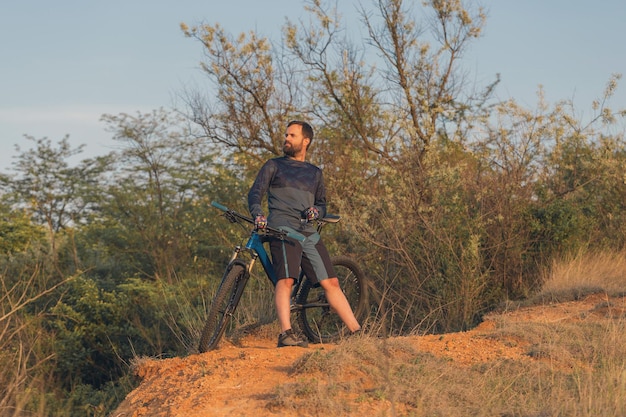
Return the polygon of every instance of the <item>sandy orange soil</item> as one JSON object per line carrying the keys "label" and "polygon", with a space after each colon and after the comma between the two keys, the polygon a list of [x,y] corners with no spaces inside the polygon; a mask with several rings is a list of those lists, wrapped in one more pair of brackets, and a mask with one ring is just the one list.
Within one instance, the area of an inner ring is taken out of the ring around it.
{"label": "sandy orange soil", "polygon": [[[218,350],[186,357],[158,360],[147,359],[139,361],[136,372],[141,379],[140,385],[128,395],[111,417],[169,416],[253,416],[257,417],[287,415],[284,410],[269,406],[276,386],[299,380],[304,376],[293,372],[295,361],[314,349],[333,350],[337,345],[312,345],[308,348],[276,348],[276,340],[250,335],[240,340],[236,346],[225,341]],[[542,360],[529,356],[527,343],[523,340],[510,341],[500,336],[488,337],[496,332],[496,324],[499,320],[526,322],[549,323],[585,320],[606,320],[612,317],[625,317],[626,298],[612,298],[609,309],[606,296],[598,294],[575,301],[516,309],[512,311],[488,315],[480,325],[471,331],[448,334],[404,337],[416,350],[447,358],[460,367],[506,358],[521,361]],[[376,405],[355,403],[354,409],[358,409],[363,416],[384,412],[385,402]],[[375,406],[380,409],[367,409]],[[352,377],[347,373],[346,378]]]}

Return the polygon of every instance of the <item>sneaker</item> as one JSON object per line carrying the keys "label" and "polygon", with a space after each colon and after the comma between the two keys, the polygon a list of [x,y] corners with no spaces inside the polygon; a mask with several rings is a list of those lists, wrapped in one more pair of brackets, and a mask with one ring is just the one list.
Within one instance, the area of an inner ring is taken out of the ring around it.
{"label": "sneaker", "polygon": [[352,332],[347,329],[344,330],[341,336],[341,339],[348,340],[346,339],[360,338],[364,333],[362,328]]}
{"label": "sneaker", "polygon": [[363,330],[364,329],[360,328],[358,330],[351,332],[348,335],[348,337],[358,337],[363,335]]}
{"label": "sneaker", "polygon": [[278,347],[296,346],[301,347],[308,347],[308,341],[300,336],[291,329],[290,329],[280,334],[278,340]]}

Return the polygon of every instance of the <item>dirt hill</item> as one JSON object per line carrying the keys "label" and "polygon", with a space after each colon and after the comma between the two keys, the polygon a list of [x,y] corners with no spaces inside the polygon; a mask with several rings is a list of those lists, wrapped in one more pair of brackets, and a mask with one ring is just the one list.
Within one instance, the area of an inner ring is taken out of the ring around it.
{"label": "dirt hill", "polygon": [[[320,376],[307,372],[302,372],[297,365],[302,358],[315,352],[331,352],[338,345],[312,345],[308,348],[275,348],[275,337],[263,337],[257,334],[246,336],[235,345],[224,342],[219,350],[187,357],[161,360],[140,360],[136,367],[136,373],[143,380],[137,389],[131,392],[111,416],[117,417],[164,416],[223,416],[228,415],[261,417],[292,414],[275,400],[277,387]],[[498,323],[513,322],[560,323],[566,322],[611,320],[625,317],[626,297],[609,299],[605,295],[595,294],[576,301],[520,308],[487,316],[481,325],[469,332],[399,338],[402,342],[410,344],[415,350],[446,358],[459,368],[506,358],[513,361],[537,361],[546,360],[540,355],[530,355],[530,342],[517,337],[513,340],[497,331]],[[389,401],[362,401],[348,394],[344,400],[352,403],[350,409],[362,415],[393,415]],[[364,377],[354,370],[346,369],[334,378],[347,380]],[[564,357],[560,365],[566,368],[571,366]],[[360,343],[352,339],[343,343]],[[551,357],[552,364],[560,359]]]}

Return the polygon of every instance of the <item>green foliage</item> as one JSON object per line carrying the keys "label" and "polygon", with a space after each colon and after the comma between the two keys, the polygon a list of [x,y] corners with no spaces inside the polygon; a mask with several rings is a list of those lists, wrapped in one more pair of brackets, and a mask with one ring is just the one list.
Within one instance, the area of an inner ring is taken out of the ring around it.
{"label": "green foliage", "polygon": [[[614,112],[605,105],[615,90],[619,76],[612,77],[602,99],[593,104],[594,116],[586,125],[577,119],[573,107],[565,101],[550,108],[543,100],[540,90],[537,110],[525,109],[512,100],[498,104],[491,99],[497,81],[474,93],[464,88],[460,56],[479,36],[485,23],[485,12],[470,2],[426,2],[423,10],[429,25],[418,25],[412,9],[400,0],[377,1],[375,14],[363,7],[362,20],[369,32],[360,44],[342,36],[344,25],[338,11],[323,2],[314,2],[307,8],[312,18],[308,26],[287,22],[282,33],[285,50],[275,51],[253,35],[232,38],[219,26],[182,27],[186,35],[200,41],[206,53],[205,74],[221,88],[213,101],[189,100],[189,116],[250,178],[259,166],[249,161],[278,153],[276,135],[287,118],[305,118],[315,123],[317,135],[310,153],[311,160],[324,168],[331,209],[344,217],[341,227],[332,233],[332,249],[358,255],[374,279],[382,301],[377,311],[394,333],[420,327],[436,331],[457,330],[472,326],[500,299],[525,297],[537,289],[540,269],[555,256],[590,245],[623,245],[624,138],[609,131],[623,111]],[[282,94],[277,85],[289,88],[299,84],[308,95]],[[364,56],[379,56],[375,63],[364,60]]]}
{"label": "green foliage", "polygon": [[124,358],[130,358],[136,355],[147,355],[168,357],[186,354],[189,347],[188,339],[195,316],[202,316],[194,310],[202,306],[203,296],[206,292],[205,283],[198,276],[171,284],[164,282],[153,283],[136,278],[127,280],[118,287],[119,292],[124,295],[127,301],[123,306],[126,316],[127,324],[132,330],[133,337],[129,339],[133,352]]}
{"label": "green foliage", "polygon": [[35,148],[21,152],[13,165],[15,174],[0,176],[0,187],[5,193],[5,199],[11,202],[14,208],[23,210],[31,216],[34,221],[47,229],[51,257],[56,267],[57,245],[56,235],[59,231],[71,225],[82,222],[90,208],[89,190],[91,190],[97,177],[106,163],[105,158],[91,160],[87,159],[74,166],[70,166],[69,159],[82,152],[82,146],[72,149],[67,136],[58,142],[58,146],[54,147],[48,138],[37,139],[26,135],[26,139],[35,142]]}
{"label": "green foliage", "polygon": [[17,211],[11,210],[7,204],[0,202],[0,253],[8,255],[25,251],[31,243],[41,240],[44,235],[43,231],[40,227],[33,225],[28,216],[22,211]]}
{"label": "green foliage", "polygon": [[529,211],[527,225],[530,232],[529,237],[533,254],[540,259],[544,260],[553,258],[555,254],[560,253],[574,252],[578,249],[584,247],[588,244],[590,235],[596,227],[592,216],[587,217],[585,207],[568,200],[554,200],[535,206],[528,207]]}
{"label": "green foliage", "polygon": [[[201,67],[218,92],[210,99],[191,91],[187,96],[187,119],[161,109],[145,113],[102,116],[120,149],[106,156],[70,164],[83,148],[71,149],[66,137],[55,146],[47,139],[31,139],[35,148],[19,154],[13,173],[0,176],[3,195],[0,207],[1,365],[18,361],[26,365],[14,372],[0,373],[4,385],[26,387],[17,394],[2,392],[1,402],[24,406],[35,414],[42,408],[101,415],[129,388],[127,364],[134,355],[167,356],[193,353],[204,315],[233,245],[241,242],[242,230],[221,218],[211,204],[213,200],[245,213],[247,191],[260,165],[269,157],[281,154],[285,122],[298,117],[312,121],[316,132],[310,153],[310,160],[324,168],[330,211],[342,215],[342,223],[324,230],[331,253],[347,253],[359,259],[377,291],[375,313],[385,334],[468,329],[500,301],[525,297],[537,291],[543,268],[557,258],[585,249],[622,248],[626,245],[626,150],[623,133],[614,128],[623,111],[612,111],[607,105],[620,77],[612,77],[602,98],[592,104],[592,120],[582,122],[570,102],[547,106],[540,92],[537,109],[528,110],[512,100],[497,103],[491,98],[497,82],[469,92],[463,82],[462,53],[479,35],[485,23],[484,11],[464,1],[426,2],[419,15],[402,0],[376,1],[374,14],[364,8],[361,18],[368,31],[361,43],[345,38],[340,14],[318,1],[310,3],[311,26],[287,22],[280,48],[253,33],[232,38],[220,25],[183,28],[184,34],[200,42],[207,61]],[[243,325],[271,318],[271,290],[260,276],[254,278],[235,322]]]}
{"label": "green foliage", "polygon": [[116,139],[126,144],[116,158],[116,164],[110,167],[117,180],[106,187],[98,218],[90,231],[108,251],[109,256],[117,257],[122,256],[126,270],[150,279],[164,279],[172,284],[177,274],[185,273],[192,264],[191,259],[206,258],[213,254],[204,251],[213,247],[214,232],[207,227],[211,214],[210,201],[217,200],[228,204],[236,196],[241,195],[241,183],[235,180],[237,173],[226,169],[214,160],[214,151],[184,128],[180,119],[161,110],[149,114],[104,116]]}
{"label": "green foliage", "polygon": [[96,389],[92,385],[86,384],[74,386],[72,390],[68,395],[68,400],[58,406],[58,414],[66,415],[74,417],[92,416],[97,417],[103,417],[111,415],[115,408],[136,385],[138,381],[131,374],[127,374],[114,381],[108,382],[103,386]]}
{"label": "green foliage", "polygon": [[47,330],[55,335],[54,351],[56,352],[56,370],[58,379],[67,390],[77,384],[88,384],[98,387],[109,381],[120,377],[124,370],[116,357],[125,358],[130,354],[126,339],[132,340],[135,333],[127,321],[125,308],[128,302],[125,294],[101,290],[93,280],[80,276],[71,281],[62,300],[49,310],[50,317],[45,323]]}

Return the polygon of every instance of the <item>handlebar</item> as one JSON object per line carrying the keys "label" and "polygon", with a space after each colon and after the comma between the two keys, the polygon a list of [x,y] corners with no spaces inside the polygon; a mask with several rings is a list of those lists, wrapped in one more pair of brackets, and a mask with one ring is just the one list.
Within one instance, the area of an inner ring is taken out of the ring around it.
{"label": "handlebar", "polygon": [[[246,216],[228,208],[220,203],[214,201],[210,204],[219,210],[224,211],[227,218],[232,219],[236,222],[236,219],[242,220],[252,224],[254,224],[254,220],[250,217]],[[272,234],[279,236],[285,236],[298,241],[303,242],[306,238],[305,236],[297,232],[286,231],[284,230],[267,227],[265,229]]]}
{"label": "handlebar", "polygon": [[210,204],[214,207],[225,212],[229,211],[229,209],[221,204],[217,202],[214,201]]}

